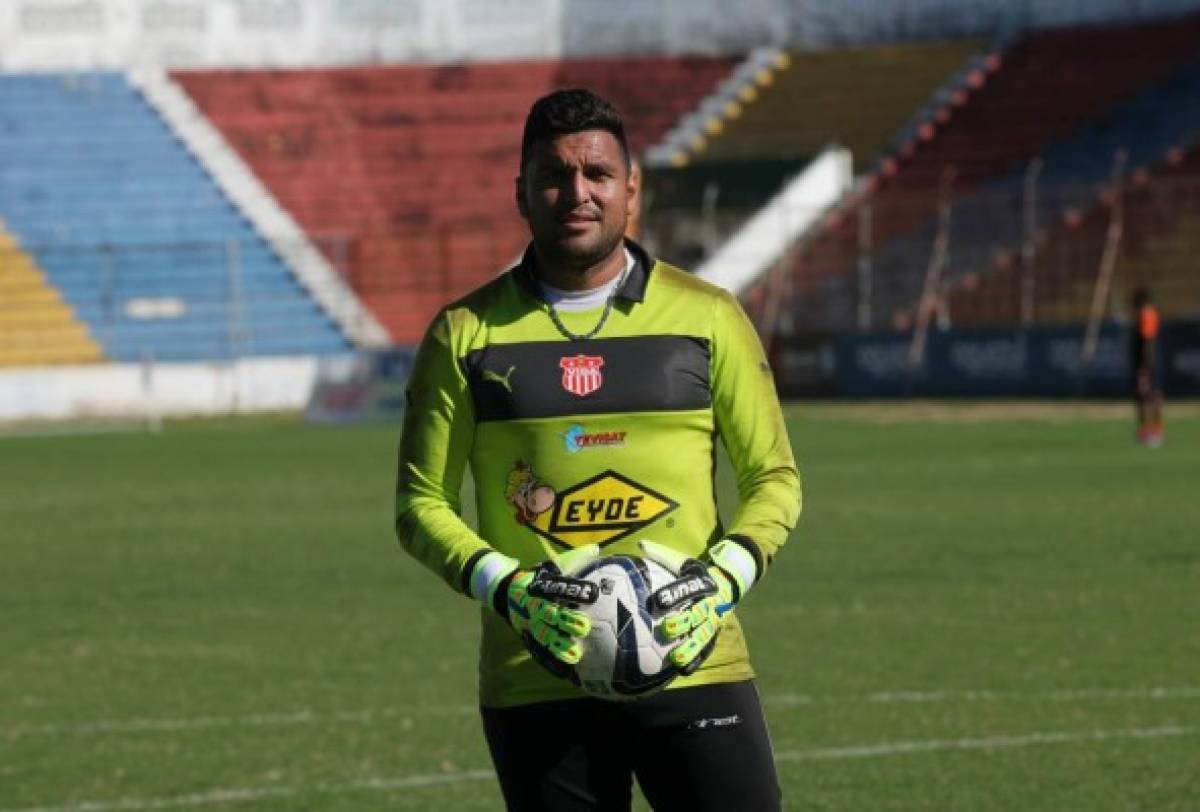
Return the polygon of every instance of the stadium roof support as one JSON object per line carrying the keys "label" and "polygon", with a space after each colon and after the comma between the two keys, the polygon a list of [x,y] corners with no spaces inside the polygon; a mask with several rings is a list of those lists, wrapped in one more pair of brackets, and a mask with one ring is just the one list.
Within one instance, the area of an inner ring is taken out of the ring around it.
{"label": "stadium roof support", "polygon": [[803,237],[837,201],[850,190],[853,182],[851,153],[843,148],[829,146],[696,270],[696,275],[739,295],[782,257],[790,245]]}

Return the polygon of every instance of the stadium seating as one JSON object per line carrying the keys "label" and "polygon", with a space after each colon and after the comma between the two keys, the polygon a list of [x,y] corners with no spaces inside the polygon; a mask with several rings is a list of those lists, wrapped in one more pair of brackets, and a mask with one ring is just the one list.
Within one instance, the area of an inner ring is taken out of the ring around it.
{"label": "stadium seating", "polygon": [[102,359],[101,349],[37,267],[32,259],[7,232],[0,230],[0,367],[15,366],[91,363]]}
{"label": "stadium seating", "polygon": [[884,148],[912,125],[920,110],[982,57],[982,40],[961,41],[838,48],[826,50],[781,52],[757,72],[744,74],[745,83],[730,93],[731,101],[704,124],[704,135],[688,143],[680,142],[669,163],[655,166],[647,174],[648,197],[654,201],[645,219],[648,245],[660,255],[683,267],[696,267],[743,224],[816,154],[833,142],[851,149],[855,165],[871,166]]}
{"label": "stadium seating", "polygon": [[398,342],[414,343],[438,307],[475,286],[513,261],[527,242],[527,233],[514,208],[513,191],[523,121],[532,100],[554,88],[587,86],[611,99],[625,114],[631,149],[637,154],[658,139],[733,67],[731,58],[641,58],[280,71],[187,71],[173,75],[350,283]]}
{"label": "stadium seating", "polygon": [[248,355],[280,355],[343,352],[349,345],[338,330],[314,304],[290,271],[224,196],[179,140],[120,73],[6,75],[0,78],[0,214],[15,237],[112,360],[203,360]]}
{"label": "stadium seating", "polygon": [[[1134,171],[1123,189],[1121,220],[1123,228],[1110,295],[1104,303],[1106,316],[1125,314],[1130,293],[1138,287],[1150,288],[1160,309],[1166,318],[1193,319],[1200,315],[1200,276],[1195,272],[1200,251],[1200,144],[1188,150],[1172,149],[1153,168]],[[1095,190],[1088,209],[1068,209],[1065,216],[1046,230],[1039,244],[1034,266],[1035,318],[1040,323],[1079,323],[1087,320],[1106,235],[1113,216],[1113,195]],[[1016,257],[993,268],[958,281],[949,291],[949,308],[957,325],[1013,324],[1019,317],[1020,288],[1023,270]],[[1153,133],[1152,125],[1140,132]]]}
{"label": "stadium seating", "polygon": [[[1184,68],[1125,103],[1112,108],[1074,136],[1050,145],[1041,155],[1035,224],[1040,231],[1061,220],[1064,214],[1092,206],[1110,180],[1118,151],[1124,155],[1124,173],[1140,168],[1164,154],[1172,145],[1193,143],[1200,135],[1200,63]],[[1023,171],[1016,171],[984,183],[974,193],[955,199],[953,213],[952,270],[946,281],[951,283],[965,273],[986,273],[997,259],[1004,265],[1010,264],[1007,258],[1016,253],[1025,228],[1022,207]],[[898,238],[880,254],[880,267],[885,271],[921,263],[933,238],[934,224],[928,221],[922,231],[911,237]]]}
{"label": "stadium seating", "polygon": [[893,137],[946,79],[966,64],[969,58],[984,47],[978,39],[949,42],[850,47],[816,51],[794,51],[788,54],[788,66],[774,74],[773,81],[765,87],[753,90],[738,116],[727,121],[721,131],[710,138],[706,147],[692,158],[693,162],[732,161],[813,157],[832,141],[851,150],[857,165],[870,166]]}
{"label": "stadium seating", "polygon": [[[1045,153],[1045,188],[1062,166],[1056,187],[1064,189],[1063,177],[1077,178],[1082,154],[1092,180],[1111,169],[1113,143],[1106,134],[1106,115],[1125,104],[1144,104],[1141,92],[1180,71],[1195,59],[1200,30],[1200,16],[1134,26],[1100,27],[1036,33],[1017,41],[968,80],[967,86],[908,142],[882,161],[878,170],[798,249],[793,288],[802,299],[800,319],[817,328],[853,324],[849,306],[855,295],[854,269],[860,257],[860,212],[869,214],[873,280],[872,325],[887,327],[916,301],[931,254],[940,184],[946,183],[954,198],[952,269],[972,270],[1002,245],[1010,246],[1021,219],[1004,211],[1019,207],[1022,172],[1031,159]],[[1047,193],[1040,202],[1044,211],[1061,210],[1066,200]],[[1168,129],[1186,129],[1176,120]],[[751,303],[764,294],[750,292]],[[975,204],[963,206],[975,194]],[[987,240],[971,240],[984,233]]]}

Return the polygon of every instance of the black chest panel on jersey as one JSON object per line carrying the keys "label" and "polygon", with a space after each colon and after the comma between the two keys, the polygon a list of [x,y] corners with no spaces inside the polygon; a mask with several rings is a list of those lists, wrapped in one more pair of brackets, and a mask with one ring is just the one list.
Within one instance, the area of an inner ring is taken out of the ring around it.
{"label": "black chest panel on jersey", "polygon": [[471,352],[462,360],[478,422],[593,414],[685,410],[710,408],[710,347],[707,339],[687,336],[655,335],[649,336],[571,341],[546,341],[491,345]]}

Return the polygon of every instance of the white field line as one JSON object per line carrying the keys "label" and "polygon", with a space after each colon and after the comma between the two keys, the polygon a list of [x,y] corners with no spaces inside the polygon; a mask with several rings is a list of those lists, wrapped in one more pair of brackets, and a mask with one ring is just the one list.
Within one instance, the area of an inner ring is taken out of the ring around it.
{"label": "white field line", "polygon": [[776,762],[787,762],[880,757],[892,755],[953,750],[984,750],[1027,747],[1041,745],[1078,743],[1128,739],[1149,739],[1195,735],[1200,732],[1200,728],[1181,726],[1160,727],[1078,732],[1037,732],[1028,734],[966,739],[906,741],[877,744],[780,752],[775,755]]}
{"label": "white field line", "polygon": [[459,715],[476,714],[480,711],[476,705],[456,706],[426,706],[406,708],[390,708],[322,713],[306,710],[292,712],[262,713],[234,716],[210,716],[175,718],[134,718],[119,720],[106,720],[75,724],[20,725],[0,729],[0,735],[11,739],[35,735],[53,736],[57,735],[186,731],[214,728],[288,726],[315,724],[370,724],[389,719],[399,719],[442,714]]}
{"label": "white field line", "polygon": [[178,808],[188,808],[216,804],[248,803],[268,799],[290,798],[312,795],[341,795],[367,791],[390,791],[464,782],[496,779],[493,770],[475,770],[394,778],[368,778],[350,782],[336,783],[328,782],[302,786],[259,786],[219,789],[176,796],[143,799],[131,798],[108,801],[85,801],[59,806],[0,810],[0,812],[126,812]]}
{"label": "white field line", "polygon": [[[83,801],[65,805],[6,809],[0,812],[125,812],[236,803],[311,795],[336,795],[367,791],[393,791],[420,787],[494,779],[494,773],[486,768],[459,772],[390,778],[377,777],[342,783],[321,783],[304,786],[259,786],[219,789],[185,795],[142,799],[132,798],[109,801]],[[788,751],[775,754],[776,762],[870,758],[900,754],[955,750],[981,750],[1128,739],[1151,739],[1192,735],[1199,731],[1194,727],[1168,726],[1164,727],[1078,732],[1057,731],[970,739],[909,741],[843,747]]]}
{"label": "white field line", "polygon": [[[190,731],[215,728],[262,727],[334,724],[369,724],[398,719],[412,719],[434,715],[470,715],[478,713],[477,705],[447,705],[443,706],[420,706],[320,713],[310,710],[225,716],[209,716],[174,718],[135,718],[66,724],[22,725],[0,725],[0,739],[14,740],[22,737],[125,733]],[[1200,687],[1154,688],[1136,689],[1080,689],[1037,692],[1014,692],[983,690],[949,691],[889,691],[856,695],[822,696],[789,693],[764,696],[765,706],[788,707],[810,705],[879,704],[902,704],[1017,701],[1022,702],[1069,702],[1122,700],[1151,701],[1200,699]]]}
{"label": "white field line", "polygon": [[885,691],[853,696],[816,696],[801,694],[775,694],[764,697],[764,704],[782,706],[857,703],[884,704],[1017,701],[1026,702],[1068,702],[1122,700],[1177,700],[1200,699],[1200,687],[1185,687],[1171,688],[1156,687],[1135,689],[1071,689],[1027,692],[984,690],[934,691]]}

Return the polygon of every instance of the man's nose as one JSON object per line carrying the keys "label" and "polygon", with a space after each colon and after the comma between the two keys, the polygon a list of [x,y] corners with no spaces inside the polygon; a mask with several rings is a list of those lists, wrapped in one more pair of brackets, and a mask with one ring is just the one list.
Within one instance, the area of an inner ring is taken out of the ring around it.
{"label": "man's nose", "polygon": [[573,172],[565,185],[564,190],[570,203],[574,206],[586,202],[590,201],[590,188],[586,176],[581,172]]}

